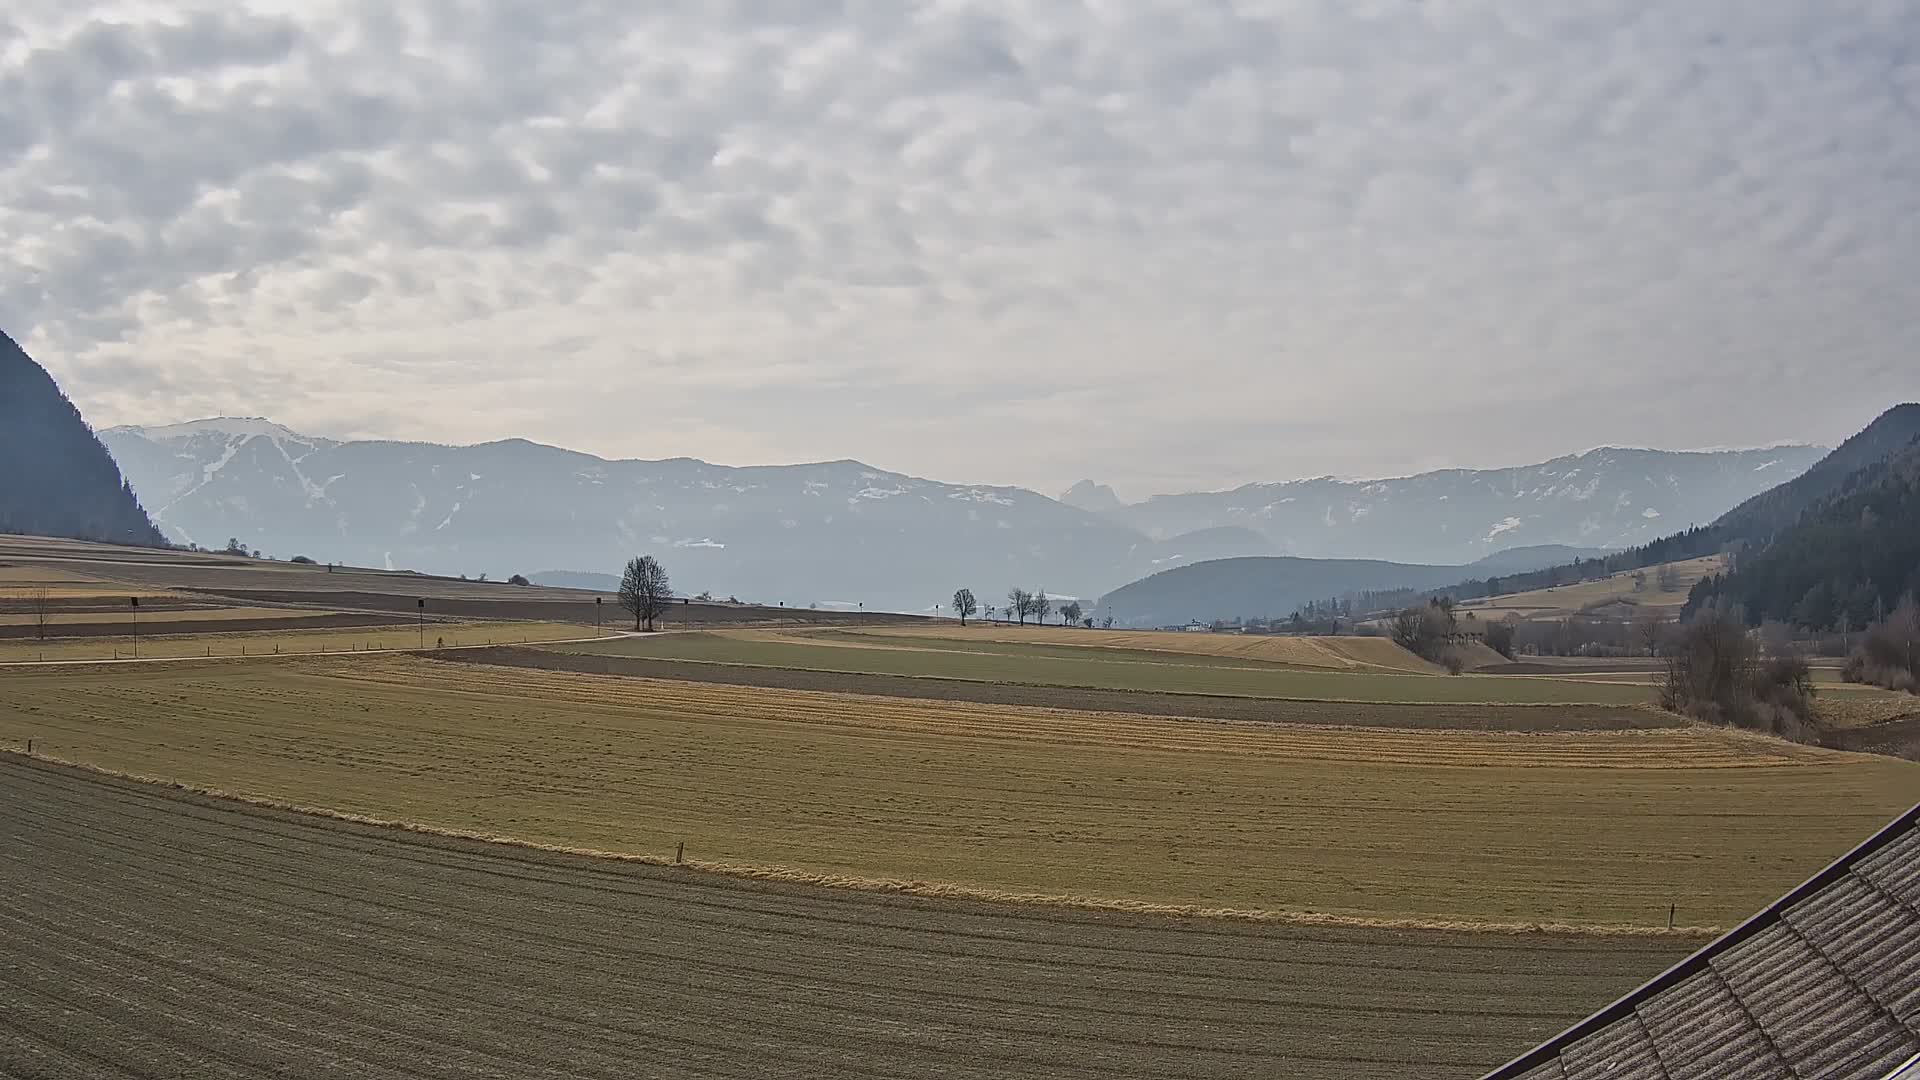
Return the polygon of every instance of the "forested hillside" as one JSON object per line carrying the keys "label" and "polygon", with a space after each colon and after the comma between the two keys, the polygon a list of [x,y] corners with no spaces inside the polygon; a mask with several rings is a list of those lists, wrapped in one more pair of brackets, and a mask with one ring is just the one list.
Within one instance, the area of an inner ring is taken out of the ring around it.
{"label": "forested hillside", "polygon": [[[1874,482],[1867,473],[1887,467],[1889,459],[1920,438],[1920,404],[1906,403],[1891,408],[1804,473],[1740,504],[1707,526],[1690,529],[1599,559],[1572,562],[1532,572],[1471,580],[1440,590],[1441,594],[1468,599],[1548,588],[1735,549],[1745,552],[1750,561],[1773,548],[1806,515]],[[1877,587],[1900,593],[1901,585],[1875,579]],[[1846,556],[1836,551],[1826,560],[1833,566]],[[1909,573],[1881,572],[1905,583]],[[1864,549],[1849,548],[1858,557]],[[1757,608],[1749,616],[1761,617]]]}
{"label": "forested hillside", "polygon": [[1793,623],[1810,630],[1859,629],[1893,609],[1903,597],[1920,591],[1920,441],[1911,441],[1891,456],[1849,473],[1832,492],[1812,504],[1765,547],[1740,560],[1731,573],[1699,582],[1688,601],[1689,612],[1711,601],[1738,603],[1751,621],[1774,620]]}
{"label": "forested hillside", "polygon": [[0,533],[48,535],[156,546],[165,542],[122,477],[117,465],[49,375],[5,333],[0,332]]}

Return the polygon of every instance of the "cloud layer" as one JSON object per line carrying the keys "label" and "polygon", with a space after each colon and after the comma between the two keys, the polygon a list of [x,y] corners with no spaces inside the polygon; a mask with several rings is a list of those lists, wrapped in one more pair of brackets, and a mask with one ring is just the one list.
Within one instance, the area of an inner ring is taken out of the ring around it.
{"label": "cloud layer", "polygon": [[31,0],[0,20],[0,321],[51,367],[96,423],[161,422],[214,413],[256,413],[320,433],[471,440],[520,435],[622,457],[690,455],[734,463],[853,457],[920,474],[1056,488],[1089,474],[1130,494],[1322,473],[1387,474],[1446,464],[1508,464],[1609,442],[1679,446],[1841,438],[1895,398],[1920,396],[1920,7],[1907,0],[1698,0],[1694,3],[1290,0],[1282,2],[572,2],[92,5]]}

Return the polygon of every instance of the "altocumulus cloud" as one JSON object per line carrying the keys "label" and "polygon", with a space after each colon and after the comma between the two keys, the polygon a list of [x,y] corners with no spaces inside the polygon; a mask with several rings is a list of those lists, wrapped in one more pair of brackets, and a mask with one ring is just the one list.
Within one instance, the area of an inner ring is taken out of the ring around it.
{"label": "altocumulus cloud", "polygon": [[1920,5],[1908,0],[1693,0],[1158,2],[536,2],[88,4],[15,0],[0,17],[0,323],[52,366],[97,423],[159,422],[218,412],[260,413],[323,433],[473,440],[518,434],[610,454],[750,462],[852,456],[923,474],[1054,487],[1090,474],[1134,493],[1326,472],[1382,474],[1444,464],[1504,464],[1603,443],[1698,445],[1841,437],[1894,397],[1920,394],[1912,321],[1920,278]]}

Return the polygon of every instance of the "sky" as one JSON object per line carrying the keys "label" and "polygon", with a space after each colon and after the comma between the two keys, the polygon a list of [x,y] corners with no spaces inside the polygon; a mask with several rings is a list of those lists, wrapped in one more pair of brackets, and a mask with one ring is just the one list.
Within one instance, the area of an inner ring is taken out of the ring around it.
{"label": "sky", "polygon": [[0,324],[55,374],[95,426],[258,414],[312,434],[467,442],[519,436],[616,457],[692,456],[733,465],[850,458],[922,476],[1057,491],[1085,476],[1127,496],[1328,474],[1362,477],[1529,462],[1605,444],[1678,448],[1836,442],[1920,388],[1920,10],[1917,0],[1282,0],[817,0],[456,0],[174,4],[12,0],[0,12]]}

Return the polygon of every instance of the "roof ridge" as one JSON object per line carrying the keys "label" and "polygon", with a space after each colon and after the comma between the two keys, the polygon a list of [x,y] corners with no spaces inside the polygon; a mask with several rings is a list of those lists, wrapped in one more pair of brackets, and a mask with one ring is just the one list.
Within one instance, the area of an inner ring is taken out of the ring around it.
{"label": "roof ridge", "polygon": [[[1669,990],[1703,971],[1712,971],[1724,985],[1712,961],[1784,920],[1786,910],[1846,879],[1866,876],[1855,872],[1855,867],[1914,833],[1920,833],[1920,803],[1898,815],[1866,839],[1742,923],[1597,1012],[1522,1055],[1486,1073],[1481,1080],[1518,1080],[1534,1069],[1557,1060],[1566,1048],[1637,1013],[1641,1003]],[[1915,913],[1915,905],[1895,897],[1901,909]]]}

